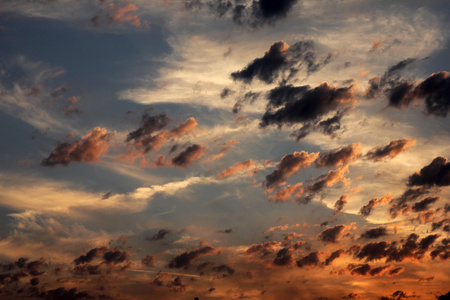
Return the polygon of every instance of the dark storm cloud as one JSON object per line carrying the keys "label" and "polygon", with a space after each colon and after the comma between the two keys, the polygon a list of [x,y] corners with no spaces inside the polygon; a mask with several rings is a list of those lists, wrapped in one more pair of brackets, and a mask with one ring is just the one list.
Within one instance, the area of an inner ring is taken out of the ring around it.
{"label": "dark storm cloud", "polygon": [[[292,98],[281,107],[277,109],[269,109],[264,113],[259,126],[263,128],[272,125],[277,125],[280,127],[284,125],[302,124],[303,128],[292,134],[298,140],[304,137],[322,121],[321,118],[328,113],[335,110],[339,107],[354,102],[353,91],[352,87],[337,88],[324,82],[318,86],[305,92],[299,90]],[[325,126],[323,122],[321,126]]]}
{"label": "dark storm cloud", "polygon": [[178,167],[183,168],[187,167],[204,155],[206,154],[204,146],[197,144],[195,144],[188,147],[184,150],[181,152],[171,160],[171,164]]}
{"label": "dark storm cloud", "polygon": [[309,167],[312,162],[317,158],[318,154],[316,153],[308,153],[304,151],[300,152],[296,152],[285,155],[280,161],[277,167],[271,174],[267,175],[264,184],[268,189],[272,189],[284,184],[285,180],[290,177],[294,175],[300,168],[304,168]]}
{"label": "dark storm cloud", "polygon": [[315,162],[316,168],[323,167],[335,167],[347,164],[358,159],[361,154],[361,143],[355,143],[344,147],[320,153],[318,158]]}
{"label": "dark storm cloud", "polygon": [[346,252],[342,249],[340,249],[331,253],[331,254],[325,261],[325,265],[329,265],[335,260],[341,256],[341,255]]}
{"label": "dark storm cloud", "polygon": [[380,227],[379,227],[368,230],[361,234],[361,238],[368,239],[376,239],[382,236],[388,235],[387,234],[387,232],[386,227],[382,227],[384,226]]}
{"label": "dark storm cloud", "polygon": [[340,235],[343,231],[345,228],[345,226],[343,225],[336,225],[336,226],[329,228],[324,231],[318,235],[318,238],[322,241],[327,244],[330,243],[337,243]]}
{"label": "dark storm cloud", "polygon": [[211,1],[191,0],[189,1],[184,1],[184,6],[187,10],[200,9],[206,8],[213,12],[218,18],[229,18],[237,25],[252,28],[259,28],[266,25],[273,25],[279,20],[287,17],[288,13],[292,10],[293,7],[299,0],[254,0],[250,1],[236,0],[215,0]]}
{"label": "dark storm cloud", "polygon": [[146,240],[153,241],[160,240],[164,239],[167,235],[171,233],[171,231],[170,230],[162,229],[160,230],[150,238],[148,237],[147,236]]}
{"label": "dark storm cloud", "polygon": [[82,255],[74,260],[74,262],[77,266],[78,265],[86,263],[89,263],[94,259],[97,257],[101,256],[104,252],[108,250],[108,248],[106,247],[102,247],[98,248],[95,248],[88,251],[86,255]]}
{"label": "dark storm cloud", "polygon": [[369,216],[374,208],[380,205],[388,204],[392,199],[392,195],[388,194],[383,197],[379,198],[374,198],[369,201],[369,203],[361,208],[359,213],[364,216],[366,217]]}
{"label": "dark storm cloud", "polygon": [[336,215],[342,211],[344,207],[347,202],[349,196],[347,194],[343,194],[336,202],[334,206],[334,215]]}
{"label": "dark storm cloud", "polygon": [[74,161],[79,162],[93,162],[98,160],[100,155],[106,152],[109,146],[108,144],[114,135],[113,133],[109,133],[104,129],[97,127],[86,135],[80,140],[74,143],[68,142],[59,144],[55,150],[46,158],[41,161],[41,166],[49,167],[53,167],[59,164],[66,166]]}
{"label": "dark storm cloud", "polygon": [[429,209],[429,206],[439,200],[441,198],[438,196],[434,196],[436,197],[428,197],[421,201],[416,203],[412,206],[412,210],[416,212],[419,212],[424,211]]}
{"label": "dark storm cloud", "polygon": [[206,246],[204,247],[198,248],[193,251],[186,252],[179,255],[171,259],[171,260],[168,265],[169,268],[180,268],[184,267],[185,268],[189,267],[192,261],[197,259],[202,256],[208,255],[214,252],[216,250],[212,247],[210,246]]}
{"label": "dark storm cloud", "polygon": [[424,167],[419,171],[410,176],[408,180],[408,186],[446,186],[450,185],[450,162],[444,157],[436,157],[430,164]]}
{"label": "dark storm cloud", "polygon": [[412,139],[400,139],[389,142],[389,144],[383,147],[377,147],[366,153],[365,157],[376,162],[387,158],[391,159],[410,148],[416,144],[416,140]]}
{"label": "dark storm cloud", "polygon": [[308,266],[315,266],[319,265],[320,262],[319,261],[318,252],[311,252],[311,253],[305,256],[296,262],[298,267],[300,268]]}

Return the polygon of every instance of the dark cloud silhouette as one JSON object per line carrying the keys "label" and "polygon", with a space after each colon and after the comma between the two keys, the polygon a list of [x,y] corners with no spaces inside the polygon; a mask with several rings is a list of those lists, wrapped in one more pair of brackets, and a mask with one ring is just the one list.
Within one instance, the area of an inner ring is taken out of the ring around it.
{"label": "dark cloud silhouette", "polygon": [[[300,90],[287,102],[281,107],[277,109],[269,109],[264,113],[259,126],[263,128],[272,125],[277,125],[280,127],[284,125],[302,124],[304,126],[291,134],[298,140],[305,137],[312,130],[323,120],[321,118],[330,112],[345,105],[349,108],[354,101],[352,85],[351,87],[337,88],[324,82],[318,86],[305,92]],[[329,122],[329,119],[324,120]],[[342,112],[338,112],[340,115]]]}
{"label": "dark cloud silhouette", "polygon": [[419,171],[410,176],[408,180],[408,186],[450,186],[450,162],[444,157],[436,157],[430,164],[424,167]]}
{"label": "dark cloud silhouette", "polygon": [[325,260],[325,265],[329,265],[335,260],[341,256],[341,255],[345,253],[345,252],[342,248],[331,253],[329,257]]}
{"label": "dark cloud silhouette", "polygon": [[161,240],[165,238],[165,237],[171,233],[171,231],[170,230],[162,229],[160,230],[150,238],[148,237],[145,239],[151,241]]}
{"label": "dark cloud silhouette", "polygon": [[149,136],[153,133],[162,129],[169,124],[172,120],[167,117],[166,113],[161,113],[152,117],[147,111],[141,116],[141,123],[139,128],[131,132],[127,135],[126,142],[137,141]]}
{"label": "dark cloud silhouette", "polygon": [[185,168],[189,166],[201,157],[205,155],[206,154],[205,147],[201,145],[197,144],[195,144],[186,148],[186,149],[181,152],[171,160],[172,165],[182,168]]}
{"label": "dark cloud silhouette", "polygon": [[406,213],[411,210],[410,203],[415,201],[421,196],[429,192],[426,187],[411,187],[404,192],[401,196],[396,198],[391,201],[391,205],[389,208],[389,212],[392,218],[398,217],[396,216],[401,215]]}
{"label": "dark cloud silhouette", "polygon": [[359,294],[355,293],[349,293],[349,294],[341,298],[346,299],[361,299],[361,296]]}
{"label": "dark cloud silhouette", "polygon": [[232,109],[232,112],[235,114],[239,113],[245,104],[253,104],[258,98],[260,94],[261,93],[250,92],[246,92],[242,97],[238,98],[235,104]]}
{"label": "dark cloud silhouette", "polygon": [[[281,77],[283,82],[288,80],[298,73],[301,69],[305,69],[308,74],[319,71],[318,70],[323,66],[329,63],[333,54],[328,54],[327,58],[320,63],[316,57],[313,41],[300,41],[290,46],[282,40],[273,44],[263,57],[257,58],[248,64],[244,69],[232,73],[231,77],[235,80],[250,84],[256,78],[264,82],[269,84]],[[278,98],[278,97],[285,98],[289,92],[292,96],[295,89],[296,94],[301,93],[306,87],[295,88],[290,86],[276,88],[274,92],[269,94],[269,99]],[[280,99],[270,103],[270,104],[281,103]]]}
{"label": "dark cloud silhouette", "polygon": [[127,251],[123,251],[119,249],[115,249],[117,250],[112,250],[106,251],[103,255],[103,260],[108,264],[116,264],[121,263],[127,261],[130,256],[130,253]]}
{"label": "dark cloud silhouette", "polygon": [[265,256],[267,255],[275,252],[275,249],[273,249],[281,243],[271,241],[273,242],[268,242],[260,244],[255,244],[249,247],[246,251],[247,254],[253,254]]}
{"label": "dark cloud silhouette", "polygon": [[361,238],[368,239],[376,239],[382,236],[388,235],[387,234],[387,232],[386,227],[381,226],[376,228],[370,229],[361,234]]}
{"label": "dark cloud silhouette", "polygon": [[336,226],[329,228],[324,231],[318,235],[318,238],[322,241],[327,244],[330,243],[337,243],[340,235],[344,230],[345,229],[345,225],[336,225]]}
{"label": "dark cloud silhouette", "polygon": [[311,253],[303,257],[299,260],[296,262],[298,267],[300,268],[310,266],[315,266],[319,265],[320,261],[319,262],[318,252],[311,252]]}
{"label": "dark cloud silhouette", "polygon": [[394,243],[389,250],[389,254],[386,260],[387,262],[391,261],[395,261],[400,262],[408,258],[422,259],[425,253],[436,240],[440,236],[436,235],[430,235],[422,239],[418,243],[419,236],[415,234],[411,234],[403,243],[399,248]]}
{"label": "dark cloud silhouette", "polygon": [[387,158],[391,159],[395,157],[401,153],[412,147],[416,144],[416,140],[412,139],[400,139],[389,142],[389,144],[383,147],[377,147],[366,153],[365,157],[376,162]]}
{"label": "dark cloud silhouette", "polygon": [[433,248],[434,249],[430,252],[430,256],[434,261],[434,259],[439,258],[442,260],[446,260],[450,258],[450,239],[448,238],[444,238],[446,239],[441,240],[441,242]]}
{"label": "dark cloud silhouette", "polygon": [[215,267],[212,268],[213,271],[215,271],[219,273],[228,273],[229,275],[233,275],[235,272],[235,270],[229,266],[225,264],[222,264],[222,265]]}
{"label": "dark cloud silhouette", "polygon": [[429,209],[430,204],[431,205],[440,199],[439,195],[434,197],[428,197],[419,202],[415,203],[412,207],[412,210],[416,212],[421,212]]}
{"label": "dark cloud silhouette", "polygon": [[352,275],[368,277],[380,276],[385,271],[389,268],[390,268],[390,265],[372,268],[369,264],[361,264],[355,265],[350,263],[347,267],[351,274]]}
{"label": "dark cloud silhouette", "polygon": [[356,160],[360,157],[361,153],[361,143],[355,143],[344,147],[320,153],[318,158],[315,162],[316,167],[336,167],[341,165],[345,165],[351,162]]}
{"label": "dark cloud silhouette", "polygon": [[53,167],[59,164],[66,166],[74,161],[79,162],[94,162],[98,160],[100,155],[107,152],[109,145],[108,145],[114,134],[112,133],[107,133],[106,129],[104,129],[97,127],[86,135],[80,140],[74,143],[68,142],[58,144],[57,148],[46,158],[41,161],[41,166],[49,167]]}
{"label": "dark cloud silhouette", "polygon": [[102,254],[108,250],[108,248],[106,247],[98,247],[100,248],[96,248],[92,249],[85,254],[87,255],[82,255],[74,260],[73,262],[77,265],[83,264],[85,263],[89,263],[97,257],[101,256]]}
{"label": "dark cloud silhouette", "polygon": [[194,260],[198,259],[199,257],[211,254],[216,251],[213,247],[209,246],[205,246],[205,247],[198,248],[193,251],[186,252],[179,255],[171,259],[171,260],[168,265],[169,268],[185,268],[189,267],[191,262]]}
{"label": "dark cloud silhouette", "polygon": [[336,202],[334,206],[334,215],[336,215],[342,211],[344,207],[347,202],[349,196],[347,194],[343,194]]}
{"label": "dark cloud silhouette", "polygon": [[281,19],[285,18],[299,0],[254,0],[250,1],[234,0],[215,0],[211,1],[191,0],[183,2],[186,10],[199,10],[206,8],[215,14],[218,18],[229,19],[237,25],[255,29],[267,25],[272,25]]}
{"label": "dark cloud silhouette", "polygon": [[443,295],[439,296],[438,300],[450,300],[450,291],[445,295]]}
{"label": "dark cloud silhouette", "polygon": [[302,168],[309,167],[312,162],[318,157],[318,153],[308,153],[304,151],[300,152],[296,152],[289,154],[285,155],[280,161],[277,167],[271,174],[267,175],[264,184],[268,189],[272,189],[284,184],[286,179],[292,176]]}
{"label": "dark cloud silhouette", "polygon": [[398,267],[393,269],[392,269],[388,271],[386,275],[389,276],[395,276],[401,273],[405,270],[403,267]]}
{"label": "dark cloud silhouette", "polygon": [[47,299],[52,300],[68,300],[87,299],[91,299],[92,297],[88,292],[84,291],[82,291],[78,292],[77,288],[65,289],[67,288],[61,287],[60,288],[49,290],[43,293],[42,296]]}
{"label": "dark cloud silhouette", "polygon": [[390,247],[391,243],[386,241],[382,241],[380,242],[372,242],[365,245],[361,247],[359,251],[355,253],[355,256],[359,259],[366,259],[364,260],[369,261],[378,260],[384,258],[390,253]]}

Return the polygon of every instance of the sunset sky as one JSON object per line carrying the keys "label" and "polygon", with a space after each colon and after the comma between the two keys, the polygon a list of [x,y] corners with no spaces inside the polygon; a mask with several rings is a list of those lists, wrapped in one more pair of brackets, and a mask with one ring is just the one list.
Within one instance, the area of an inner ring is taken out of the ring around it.
{"label": "sunset sky", "polygon": [[106,300],[171,299],[335,299],[450,299],[450,2],[446,0],[184,0],[0,0],[0,299],[102,299]]}

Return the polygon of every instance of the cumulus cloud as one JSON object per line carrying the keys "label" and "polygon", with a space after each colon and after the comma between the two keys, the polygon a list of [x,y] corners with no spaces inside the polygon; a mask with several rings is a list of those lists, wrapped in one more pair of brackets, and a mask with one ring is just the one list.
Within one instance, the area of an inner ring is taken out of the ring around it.
{"label": "cumulus cloud", "polygon": [[271,174],[267,175],[264,184],[268,189],[268,190],[272,190],[277,187],[285,184],[286,179],[292,176],[296,173],[302,168],[306,168],[310,166],[312,162],[316,160],[319,154],[320,153],[308,153],[304,151],[296,152],[285,155],[280,161],[277,167]]}
{"label": "cumulus cloud", "polygon": [[444,157],[436,157],[430,164],[422,168],[419,172],[416,172],[408,178],[408,186],[424,186],[428,187],[433,186],[446,186],[450,185],[450,162]]}
{"label": "cumulus cloud", "polygon": [[311,267],[318,266],[320,262],[319,259],[318,252],[311,252],[311,253],[305,256],[298,260],[297,261],[296,263],[299,268],[307,267]]}
{"label": "cumulus cloud", "polygon": [[196,249],[192,251],[185,252],[179,255],[178,255],[171,259],[167,266],[170,268],[185,268],[189,267],[192,261],[196,260],[201,257],[207,255],[209,255],[216,251],[213,247],[209,246],[205,246]]}
{"label": "cumulus cloud", "polygon": [[246,250],[246,254],[255,255],[260,255],[265,256],[267,255],[275,252],[275,247],[279,246],[282,243],[272,241],[260,244],[254,244],[251,246]]}
{"label": "cumulus cloud", "polygon": [[207,153],[205,150],[205,146],[197,144],[193,144],[181,152],[176,156],[171,159],[171,165],[182,168],[186,168],[192,164]]}
{"label": "cumulus cloud", "polygon": [[344,230],[347,227],[344,225],[336,225],[336,226],[329,228],[324,231],[318,235],[318,238],[323,242],[326,244],[331,243],[337,243],[341,234]]}
{"label": "cumulus cloud", "polygon": [[[329,119],[321,120],[324,116],[340,107],[347,105],[342,111],[335,112],[336,115],[340,115],[345,111],[352,108],[352,105],[355,101],[353,94],[353,86],[347,87],[337,88],[325,82],[312,89],[308,87],[305,92],[303,89],[296,90],[288,102],[284,103],[277,109],[269,108],[262,117],[260,124],[262,128],[272,125],[279,125],[277,126],[300,124],[304,126],[292,133],[292,134],[298,141],[308,135],[310,131],[317,127],[321,121],[329,122]],[[325,122],[321,124],[325,127]]]}
{"label": "cumulus cloud", "polygon": [[[318,71],[321,67],[329,62],[332,56],[331,54],[322,62],[318,62],[315,54],[314,43],[311,41],[300,41],[290,46],[285,41],[280,41],[271,45],[270,49],[266,51],[263,57],[257,58],[248,64],[244,69],[232,73],[231,77],[235,80],[249,84],[256,78],[268,84],[272,83],[281,76],[285,81],[294,76],[299,70],[305,68],[308,74]],[[291,86],[281,86],[270,92],[269,96],[270,104],[281,103],[283,98],[285,99],[288,94],[293,94],[293,90],[298,93],[304,91],[308,88],[304,87],[295,88]]]}
{"label": "cumulus cloud", "polygon": [[268,197],[268,200],[278,202],[284,202],[290,199],[294,196],[295,199],[300,199],[300,197],[304,194],[304,190],[306,190],[302,187],[303,183],[298,183],[293,185],[288,185],[279,189],[279,190],[272,195]]}
{"label": "cumulus cloud", "polygon": [[349,264],[347,267],[351,274],[357,276],[368,277],[381,276],[385,271],[391,267],[391,265],[387,265],[378,267],[373,267],[368,264],[356,264],[358,265],[353,264]]}
{"label": "cumulus cloud", "polygon": [[325,265],[330,265],[334,260],[338,259],[341,255],[345,253],[345,252],[342,248],[331,253],[329,257],[325,260]]}
{"label": "cumulus cloud", "polygon": [[376,239],[382,236],[383,236],[387,235],[387,231],[386,227],[381,226],[376,228],[370,229],[361,234],[361,238],[368,239]]}
{"label": "cumulus cloud", "polygon": [[335,167],[348,164],[353,161],[357,160],[361,154],[361,143],[355,143],[344,147],[320,153],[318,158],[315,162],[316,167]]}
{"label": "cumulus cloud", "polygon": [[108,151],[110,141],[115,133],[108,133],[106,129],[97,127],[80,139],[82,140],[72,143],[70,142],[60,143],[54,151],[46,158],[41,161],[41,165],[46,167],[48,166],[53,167],[59,164],[67,166],[73,161],[80,162],[94,162],[98,160],[100,155]]}
{"label": "cumulus cloud", "polygon": [[376,147],[370,151],[366,153],[365,157],[376,162],[383,160],[387,158],[391,159],[395,157],[401,153],[412,147],[416,144],[416,140],[412,139],[399,139],[390,142],[389,144],[383,147]]}
{"label": "cumulus cloud", "polygon": [[276,1],[272,0],[237,1],[221,0],[211,1],[191,0],[183,2],[186,10],[202,9],[205,8],[214,13],[217,17],[229,19],[237,25],[252,28],[259,28],[266,25],[272,25],[281,19],[285,18],[299,0],[280,0]]}

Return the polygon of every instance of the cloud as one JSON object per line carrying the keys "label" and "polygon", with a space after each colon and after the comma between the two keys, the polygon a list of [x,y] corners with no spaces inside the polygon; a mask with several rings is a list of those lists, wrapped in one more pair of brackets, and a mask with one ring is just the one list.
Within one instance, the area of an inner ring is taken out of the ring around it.
{"label": "cloud", "polygon": [[74,161],[79,162],[94,162],[98,160],[100,155],[107,152],[109,146],[108,144],[114,135],[114,133],[107,133],[107,130],[97,127],[90,132],[83,136],[82,139],[74,143],[68,142],[60,143],[54,151],[46,158],[41,161],[41,165],[47,167],[53,167],[59,164],[66,166]]}
{"label": "cloud", "polygon": [[436,157],[430,164],[422,168],[419,172],[416,172],[408,178],[408,186],[423,186],[427,187],[434,186],[446,186],[450,185],[450,162],[444,157]]}
{"label": "cloud", "polygon": [[214,161],[222,157],[235,146],[239,143],[236,139],[233,139],[225,143],[224,144],[222,148],[221,148],[217,154],[211,155],[205,159],[203,160],[208,162],[210,161]]}
{"label": "cloud", "polygon": [[392,269],[388,271],[386,275],[389,276],[395,276],[401,273],[405,270],[403,267],[398,267],[393,269]]}
{"label": "cloud", "polygon": [[235,1],[235,3],[225,0],[219,0],[204,2],[197,0],[184,1],[184,6],[186,10],[201,9],[205,6],[218,17],[231,19],[236,25],[254,28],[259,28],[266,25],[272,25],[281,19],[286,18],[289,12],[298,1],[299,0],[277,0],[279,1],[267,0],[239,1]]}
{"label": "cloud", "polygon": [[296,263],[299,268],[308,267],[318,266],[320,262],[319,260],[318,253],[319,252],[311,252],[311,253],[305,256],[298,260],[297,261]]}
{"label": "cloud", "polygon": [[201,145],[197,144],[193,144],[181,152],[176,156],[172,158],[171,163],[171,165],[182,168],[186,168],[192,164],[197,160],[203,156],[206,155],[205,147]]}
{"label": "cloud", "polygon": [[[290,46],[285,41],[280,41],[271,45],[270,49],[266,51],[263,57],[257,58],[251,62],[243,69],[231,74],[232,79],[249,84],[256,78],[268,84],[272,83],[281,76],[285,81],[296,75],[299,70],[305,67],[308,74],[318,71],[324,65],[328,63],[332,56],[331,54],[322,62],[317,62],[315,54],[314,43],[311,41],[300,41]],[[275,99],[280,97],[286,99],[287,94],[293,94],[294,90],[298,93],[304,92],[307,87],[301,87],[295,88],[291,86],[281,86],[272,91],[269,95],[270,104],[281,103],[282,99]]]}
{"label": "cloud", "polygon": [[389,142],[389,144],[383,147],[376,147],[370,151],[366,153],[365,157],[376,162],[387,158],[391,159],[395,157],[401,153],[412,147],[416,144],[416,140],[412,139],[400,139]]}
{"label": "cloud", "polygon": [[398,216],[398,215],[402,215],[410,211],[411,209],[409,203],[414,201],[421,196],[427,193],[428,193],[427,188],[425,187],[414,187],[407,189],[401,196],[396,198],[391,201],[391,205],[389,208],[389,212],[392,218],[394,218]]}
{"label": "cloud", "polygon": [[412,210],[416,212],[421,212],[429,209],[429,206],[439,200],[441,198],[438,196],[434,196],[436,197],[428,197],[419,202],[415,203],[412,207]]}
{"label": "cloud", "polygon": [[327,152],[323,152],[319,154],[319,156],[315,162],[316,167],[335,167],[348,164],[353,161],[357,160],[361,154],[361,143],[356,143],[337,149],[331,150]]}
{"label": "cloud", "polygon": [[336,225],[336,226],[329,228],[324,231],[318,235],[318,238],[323,242],[326,244],[331,243],[337,243],[339,237],[346,227],[345,225]]}
{"label": "cloud", "polygon": [[[262,117],[260,124],[262,128],[272,125],[277,125],[280,127],[284,125],[302,124],[304,126],[291,134],[298,140],[304,138],[322,120],[321,118],[330,112],[335,110],[339,107],[349,104],[344,111],[346,111],[352,107],[351,104],[355,102],[353,94],[353,86],[347,87],[337,88],[325,82],[312,89],[308,88],[306,92],[300,91],[293,95],[289,102],[285,103],[281,107],[276,110],[272,109],[267,110]],[[325,121],[329,122],[331,120],[327,119]],[[336,115],[343,113],[337,112]]]}
{"label": "cloud", "polygon": [[235,270],[229,266],[225,264],[223,264],[216,267],[213,267],[212,270],[217,272],[220,273],[228,273],[229,275],[233,275],[235,272]]}
{"label": "cloud", "polygon": [[260,255],[265,256],[267,255],[275,252],[275,249],[273,249],[281,244],[282,243],[271,241],[273,242],[268,242],[260,244],[254,244],[251,246],[246,250],[246,254],[256,255]]}
{"label": "cloud", "polygon": [[356,265],[352,264],[348,264],[347,268],[351,273],[351,275],[361,276],[364,277],[368,277],[381,276],[385,271],[391,267],[391,265],[389,265],[378,267],[373,268],[368,264],[360,264]]}
{"label": "cloud", "polygon": [[95,259],[95,258],[99,257],[108,250],[108,247],[104,246],[102,247],[92,249],[85,254],[87,255],[82,255],[74,260],[73,262],[77,265],[88,263],[89,263]]}
{"label": "cloud", "polygon": [[171,259],[167,266],[170,268],[186,268],[190,266],[191,262],[203,256],[212,254],[212,253],[216,251],[213,247],[209,246],[203,246],[205,247],[198,248],[192,251],[186,252],[183,253]]}
{"label": "cloud", "polygon": [[238,162],[233,165],[227,169],[224,170],[220,172],[217,176],[219,179],[224,179],[233,175],[237,173],[250,168],[254,166],[252,159],[249,159],[249,160]]}
{"label": "cloud", "polygon": [[153,267],[153,265],[155,258],[153,255],[148,255],[144,257],[143,257],[141,261],[143,265],[149,267]]}
{"label": "cloud", "polygon": [[334,215],[336,215],[342,211],[344,207],[347,202],[349,196],[347,194],[343,194],[336,202],[334,206]]}
{"label": "cloud", "polygon": [[165,237],[171,233],[171,231],[170,230],[162,229],[158,231],[159,232],[155,234],[150,238],[146,238],[146,240],[152,241],[161,240],[165,238]]}
{"label": "cloud", "polygon": [[381,226],[376,228],[370,229],[361,234],[361,238],[368,239],[376,239],[382,236],[388,235],[387,234],[387,232],[386,227]]}
{"label": "cloud", "polygon": [[372,211],[376,206],[383,205],[387,204],[391,202],[393,198],[389,192],[388,194],[380,198],[375,198],[371,199],[367,205],[362,206],[359,213],[364,216],[366,217],[370,215]]}
{"label": "cloud", "polygon": [[293,175],[298,172],[301,168],[305,168],[310,166],[312,162],[316,160],[319,154],[320,153],[308,153],[304,151],[287,154],[281,159],[277,167],[271,174],[267,175],[264,184],[270,191],[277,187],[285,184],[285,180]]}
{"label": "cloud", "polygon": [[288,200],[294,195],[296,200],[297,199],[301,199],[300,198],[303,194],[305,189],[302,187],[303,183],[299,183],[292,185],[288,185],[284,187],[279,189],[276,193],[268,197],[268,200],[278,202],[284,202]]}
{"label": "cloud", "polygon": [[383,241],[379,242],[373,242],[366,244],[358,251],[357,252],[355,256],[359,259],[366,259],[364,260],[369,261],[378,260],[384,258],[390,253],[390,249],[391,243],[387,241]]}
{"label": "cloud", "polygon": [[349,171],[349,170],[347,165],[344,165],[339,168],[335,170],[331,170],[325,175],[320,176],[316,182],[305,187],[305,192],[308,195],[303,200],[308,203],[314,195],[321,192],[324,188],[332,186],[340,182],[346,183],[346,184],[350,183],[350,179],[344,177]]}
{"label": "cloud", "polygon": [[325,265],[330,265],[334,260],[338,259],[341,255],[345,253],[345,252],[342,248],[331,253],[329,257],[325,260]]}

